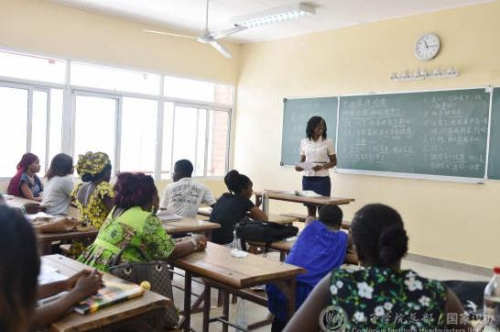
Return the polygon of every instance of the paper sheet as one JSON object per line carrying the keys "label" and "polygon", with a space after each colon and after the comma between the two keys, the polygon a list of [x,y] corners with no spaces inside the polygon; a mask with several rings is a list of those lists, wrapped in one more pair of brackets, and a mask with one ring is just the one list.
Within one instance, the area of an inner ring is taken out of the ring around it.
{"label": "paper sheet", "polygon": [[299,167],[300,167],[307,171],[310,170],[312,170],[314,166],[314,163],[310,162],[302,162],[295,165]]}

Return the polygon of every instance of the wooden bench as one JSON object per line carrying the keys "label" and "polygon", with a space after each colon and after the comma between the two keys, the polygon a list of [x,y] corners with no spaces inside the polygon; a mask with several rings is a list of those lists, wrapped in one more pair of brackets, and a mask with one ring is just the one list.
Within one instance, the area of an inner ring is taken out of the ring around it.
{"label": "wooden bench", "polygon": [[[305,221],[308,217],[307,215],[294,213],[285,213],[280,215],[284,216],[294,218],[301,222],[305,222]],[[351,225],[351,223],[352,222],[343,220],[340,228],[350,231]]]}

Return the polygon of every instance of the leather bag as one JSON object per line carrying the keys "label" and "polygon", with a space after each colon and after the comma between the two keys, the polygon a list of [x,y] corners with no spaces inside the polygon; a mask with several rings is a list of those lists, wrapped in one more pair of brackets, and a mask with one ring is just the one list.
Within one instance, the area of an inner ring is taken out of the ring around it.
{"label": "leather bag", "polygon": [[[122,254],[128,249],[135,249],[140,255],[143,261],[148,261],[147,257],[141,249],[135,246],[129,244],[123,248],[109,264],[109,272],[116,276],[139,285],[145,281],[149,282],[150,286],[149,290],[169,298],[173,301],[173,297],[171,279],[168,263],[164,261],[136,262],[121,262]],[[173,327],[178,325],[179,317],[175,306],[172,308],[166,308],[165,316],[164,319],[165,327]]]}

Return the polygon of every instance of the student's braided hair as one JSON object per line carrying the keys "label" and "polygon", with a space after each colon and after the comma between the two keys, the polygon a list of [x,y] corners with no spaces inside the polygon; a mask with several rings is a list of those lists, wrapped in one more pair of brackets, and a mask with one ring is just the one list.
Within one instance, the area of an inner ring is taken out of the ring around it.
{"label": "student's braided hair", "polygon": [[390,207],[382,204],[369,204],[357,211],[355,215],[351,226],[353,241],[361,261],[369,261],[373,266],[388,267],[392,266],[400,260],[407,253],[408,247],[408,238],[401,217],[397,211]]}
{"label": "student's braided hair", "polygon": [[246,176],[242,174],[241,174],[236,170],[230,170],[232,171],[228,172],[224,178],[224,181],[229,191],[234,193],[237,195],[241,195],[242,191],[246,188],[248,187],[249,183],[251,183],[251,180]]}

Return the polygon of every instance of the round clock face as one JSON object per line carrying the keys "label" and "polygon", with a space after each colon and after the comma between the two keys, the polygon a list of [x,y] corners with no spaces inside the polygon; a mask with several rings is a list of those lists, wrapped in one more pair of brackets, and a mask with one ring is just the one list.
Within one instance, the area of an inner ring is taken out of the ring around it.
{"label": "round clock face", "polygon": [[415,55],[419,60],[423,61],[427,61],[433,59],[439,53],[440,47],[440,40],[438,36],[434,34],[429,33],[422,36],[418,39],[415,45]]}

